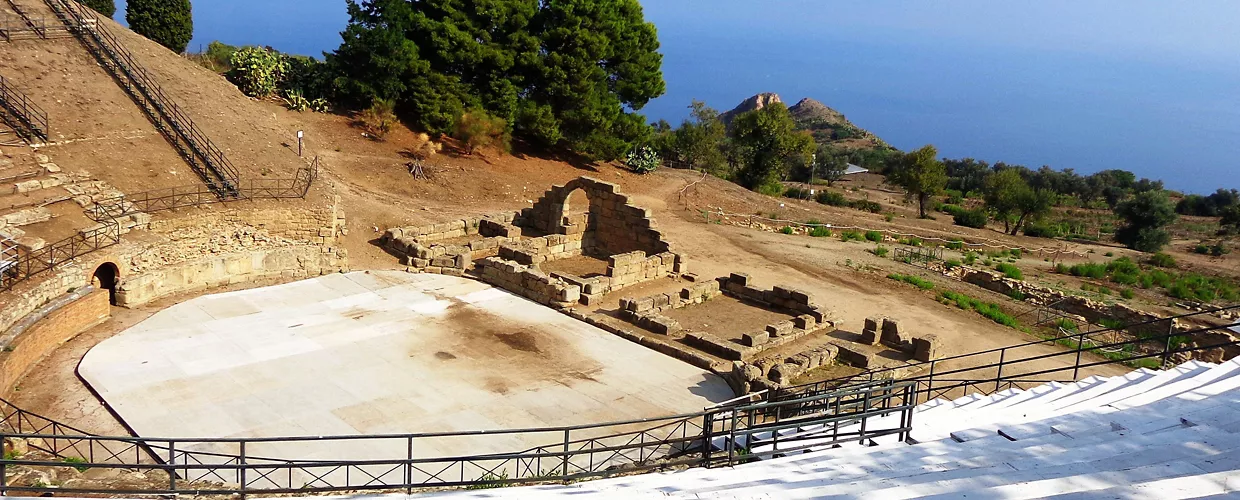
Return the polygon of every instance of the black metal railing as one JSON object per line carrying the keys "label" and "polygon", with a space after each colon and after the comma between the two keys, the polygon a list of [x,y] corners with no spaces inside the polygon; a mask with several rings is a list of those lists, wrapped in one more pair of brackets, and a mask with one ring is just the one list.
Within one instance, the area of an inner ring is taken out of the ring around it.
{"label": "black metal railing", "polygon": [[13,119],[16,132],[27,140],[33,142],[37,140],[48,141],[50,128],[48,114],[24,94],[16,89],[10,80],[0,76],[0,104]]}
{"label": "black metal railing", "polygon": [[938,246],[927,246],[925,247],[897,247],[895,250],[895,260],[924,267],[933,261],[943,260],[943,248]]}
{"label": "black metal railing", "polygon": [[319,170],[319,160],[316,156],[310,166],[298,170],[292,178],[268,178],[249,179],[241,181],[235,199],[220,199],[209,187],[199,184],[154,190],[97,201],[86,213],[93,220],[99,221],[115,219],[135,213],[152,213],[180,208],[243,200],[304,198],[317,178]]}
{"label": "black metal railing", "polygon": [[0,292],[9,290],[19,283],[54,269],[58,266],[90,253],[119,243],[123,230],[120,218],[140,212],[150,213],[178,208],[233,201],[269,199],[304,198],[318,175],[319,163],[317,157],[311,165],[298,170],[292,179],[254,179],[246,182],[244,188],[238,191],[238,198],[222,199],[215,196],[213,192],[201,185],[187,186],[136,194],[131,196],[100,201],[86,211],[87,216],[100,224],[94,228],[82,231],[75,235],[35,251],[19,251],[13,264],[6,259],[5,267],[0,274]]}
{"label": "black metal railing", "polygon": [[[1221,312],[1240,310],[1240,306],[1231,306],[1134,323],[1120,327],[1069,333],[1042,340],[971,353],[934,359],[920,365],[926,372],[911,376],[899,376],[908,367],[895,367],[864,372],[860,374],[780,389],[769,396],[774,401],[791,399],[822,391],[833,391],[859,383],[863,384],[885,379],[898,379],[917,383],[918,400],[923,401],[949,395],[960,396],[986,388],[991,392],[1016,387],[1054,382],[1074,382],[1089,368],[1111,364],[1134,366],[1165,367],[1178,355],[1208,350],[1232,348],[1240,344],[1235,328],[1240,326],[1240,322],[1185,329],[1175,328],[1177,321],[1217,315]],[[1040,348],[1048,345],[1069,347],[1048,352]]]}
{"label": "black metal railing", "polygon": [[80,26],[75,32],[86,47],[113,76],[208,186],[221,198],[236,198],[240,176],[237,170],[218,147],[204,134],[184,111],[165,95],[161,88],[104,23],[98,22],[92,11],[73,0],[44,0],[66,27]]}
{"label": "black metal railing", "polygon": [[[135,489],[113,489],[83,481],[59,486],[10,484],[5,478],[0,480],[0,494],[54,492],[59,495],[88,494],[267,494],[373,490],[409,490],[429,487],[484,486],[575,480],[675,466],[722,466],[796,450],[801,439],[795,431],[807,427],[818,429],[861,423],[832,439],[817,435],[814,447],[891,435],[906,438],[912,426],[912,383],[881,381],[866,387],[813,395],[793,401],[754,404],[705,410],[697,413],[602,424],[508,430],[356,436],[193,439],[175,439],[96,436],[1,402],[5,414],[0,439],[23,440],[42,454],[0,459],[0,478],[14,466],[143,471],[164,481],[160,485]],[[489,448],[513,447],[518,451],[439,456],[433,450],[473,446],[486,441]],[[899,413],[894,425],[865,425],[870,419]],[[778,451],[746,451],[777,443]],[[528,448],[514,443],[540,442],[547,444]],[[327,452],[340,458],[320,458]]]}

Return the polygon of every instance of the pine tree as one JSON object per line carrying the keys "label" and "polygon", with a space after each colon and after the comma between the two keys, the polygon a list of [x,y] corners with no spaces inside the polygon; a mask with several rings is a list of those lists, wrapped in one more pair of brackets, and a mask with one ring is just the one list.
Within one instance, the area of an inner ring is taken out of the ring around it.
{"label": "pine tree", "polygon": [[114,16],[116,8],[114,0],[85,0],[85,4],[92,9],[109,18]]}
{"label": "pine tree", "polygon": [[192,9],[190,0],[128,0],[126,19],[132,30],[178,53],[184,52],[193,35]]}

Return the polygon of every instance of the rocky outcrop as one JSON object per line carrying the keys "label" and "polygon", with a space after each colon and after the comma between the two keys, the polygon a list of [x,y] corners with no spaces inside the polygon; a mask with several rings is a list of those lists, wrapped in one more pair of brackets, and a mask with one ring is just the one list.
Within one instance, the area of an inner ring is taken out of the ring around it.
{"label": "rocky outcrop", "polygon": [[734,118],[744,113],[751,111],[758,110],[775,103],[783,103],[782,99],[778,94],[766,92],[767,93],[761,93],[746,99],[733,109],[719,115],[719,119],[729,125]]}

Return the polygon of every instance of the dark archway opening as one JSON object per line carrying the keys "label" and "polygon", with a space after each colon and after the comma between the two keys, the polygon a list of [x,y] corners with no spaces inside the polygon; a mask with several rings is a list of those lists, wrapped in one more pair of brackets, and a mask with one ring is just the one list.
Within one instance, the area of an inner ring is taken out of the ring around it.
{"label": "dark archway opening", "polygon": [[115,263],[107,262],[98,267],[94,272],[93,277],[93,285],[101,289],[105,289],[109,291],[109,300],[112,305],[117,305],[116,292],[119,270]]}

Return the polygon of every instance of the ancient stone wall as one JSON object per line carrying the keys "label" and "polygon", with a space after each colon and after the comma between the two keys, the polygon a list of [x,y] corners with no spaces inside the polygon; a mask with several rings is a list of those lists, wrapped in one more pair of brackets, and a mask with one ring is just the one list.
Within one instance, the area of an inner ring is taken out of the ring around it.
{"label": "ancient stone wall", "polygon": [[497,257],[491,257],[479,261],[477,271],[483,281],[502,288],[540,303],[561,309],[570,307],[580,301],[580,287],[551,276],[533,267]]}
{"label": "ancient stone wall", "polygon": [[[607,255],[641,251],[649,255],[672,251],[670,244],[663,240],[662,233],[657,230],[648,210],[631,205],[627,196],[619,193],[617,185],[582,176],[562,186],[554,186],[530,208],[523,210],[520,217],[523,224],[548,234],[581,234],[586,235],[583,239],[587,244],[583,250],[590,254]],[[588,215],[584,228],[579,221],[565,216],[571,212],[568,201],[571,194],[578,189],[583,190],[589,203]]]}
{"label": "ancient stone wall", "polygon": [[347,260],[340,250],[312,245],[303,245],[214,255],[184,262],[124,278],[118,288],[116,295],[117,305],[132,307],[174,294],[199,291],[221,286],[271,278],[299,279],[348,270]]}
{"label": "ancient stone wall", "polygon": [[8,398],[16,383],[38,362],[62,344],[86,330],[110,318],[109,295],[107,291],[86,287],[58,297],[29,315],[0,338],[4,348],[0,355],[0,397]]}
{"label": "ancient stone wall", "polygon": [[0,294],[0,332],[4,332],[32,312],[54,299],[63,295],[68,290],[83,286],[89,282],[89,275],[80,264],[68,263],[59,268],[56,272],[49,274],[44,278],[23,283],[6,293]]}

